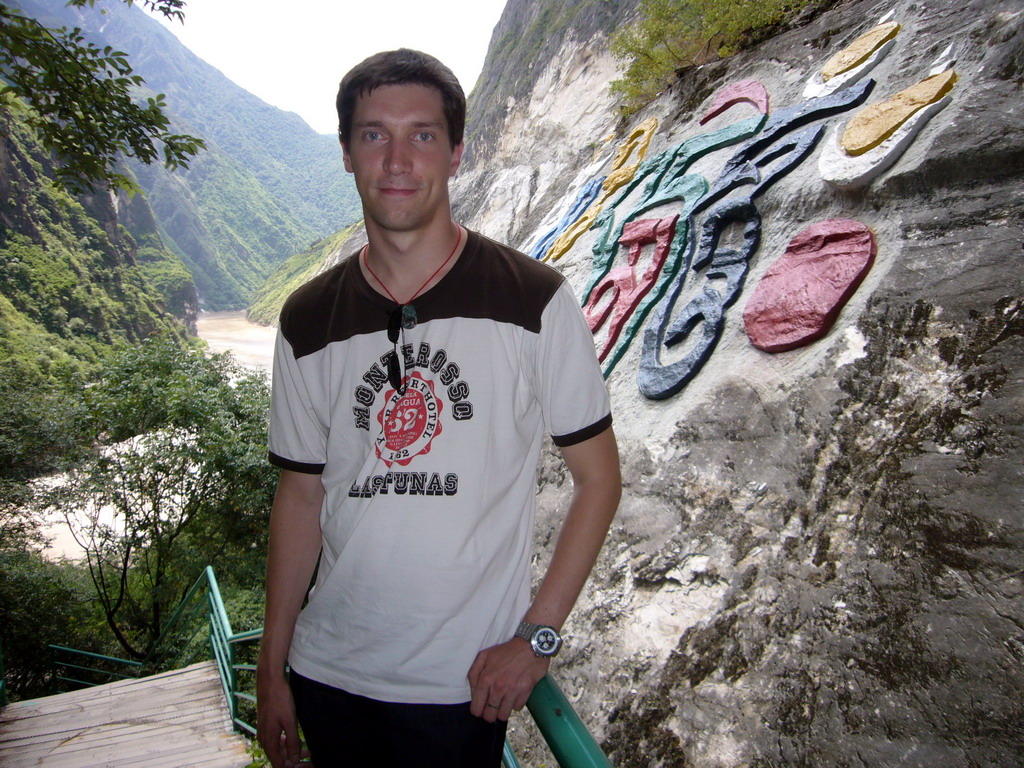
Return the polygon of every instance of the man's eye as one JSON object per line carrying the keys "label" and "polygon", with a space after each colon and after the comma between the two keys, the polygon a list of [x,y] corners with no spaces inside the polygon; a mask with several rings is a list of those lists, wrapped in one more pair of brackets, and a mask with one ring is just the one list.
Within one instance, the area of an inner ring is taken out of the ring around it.
{"label": "man's eye", "polygon": [[380,140],[381,136],[380,132],[374,131],[367,131],[363,136],[369,141],[375,141]]}
{"label": "man's eye", "polygon": [[425,131],[420,131],[416,137],[418,141],[429,141],[433,139],[433,134],[429,132]]}

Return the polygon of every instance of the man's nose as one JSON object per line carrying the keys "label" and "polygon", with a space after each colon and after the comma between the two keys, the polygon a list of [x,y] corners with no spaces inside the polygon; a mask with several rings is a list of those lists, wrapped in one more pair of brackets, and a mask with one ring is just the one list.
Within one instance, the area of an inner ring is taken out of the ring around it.
{"label": "man's nose", "polygon": [[388,143],[384,158],[386,172],[397,175],[407,173],[411,168],[410,149],[399,141],[392,141]]}

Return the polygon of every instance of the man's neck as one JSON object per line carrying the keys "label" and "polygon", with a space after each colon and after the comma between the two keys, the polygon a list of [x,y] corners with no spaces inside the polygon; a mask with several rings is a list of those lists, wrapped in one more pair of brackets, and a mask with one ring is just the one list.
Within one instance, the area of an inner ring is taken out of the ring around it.
{"label": "man's neck", "polygon": [[465,245],[466,235],[450,218],[425,231],[397,232],[382,229],[371,223],[367,223],[368,246],[360,255],[360,266],[367,281],[378,292],[400,303],[408,303],[438,283],[457,261]]}

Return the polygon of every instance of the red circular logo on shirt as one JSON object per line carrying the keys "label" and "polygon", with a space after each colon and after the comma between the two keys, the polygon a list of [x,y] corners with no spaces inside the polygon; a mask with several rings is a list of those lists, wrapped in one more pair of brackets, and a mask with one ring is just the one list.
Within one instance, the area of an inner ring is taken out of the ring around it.
{"label": "red circular logo on shirt", "polygon": [[406,391],[401,395],[394,389],[388,390],[384,408],[378,414],[377,418],[382,428],[376,440],[377,455],[389,466],[394,463],[406,465],[417,455],[429,453],[431,440],[441,431],[440,413],[443,407],[441,401],[435,396],[433,381],[423,380],[417,371],[406,380]]}

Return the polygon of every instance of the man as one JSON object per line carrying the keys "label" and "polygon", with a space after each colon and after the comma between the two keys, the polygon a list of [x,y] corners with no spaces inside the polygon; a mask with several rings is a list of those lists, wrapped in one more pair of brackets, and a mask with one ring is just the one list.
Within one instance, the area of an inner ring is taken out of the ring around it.
{"label": "man", "polygon": [[[275,361],[269,457],[282,470],[271,518],[264,636],[258,668],[259,738],[275,768],[299,763],[296,715],[318,766],[498,766],[510,711],[521,708],[562,642],[558,634],[595,561],[619,501],[620,477],[608,397],[577,301],[558,272],[457,225],[451,218],[447,183],[462,159],[465,97],[450,69],[423,53],[401,50],[374,55],[345,75],[337,99],[345,170],[353,173],[363,206],[368,246],[296,291],[282,310]],[[573,495],[550,566],[531,603],[529,585],[536,466],[545,428],[560,447],[574,483]],[[299,612],[319,556],[316,584]]]}

